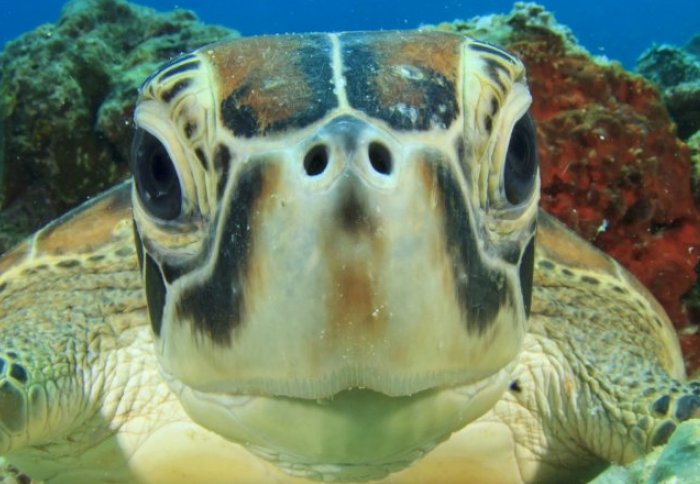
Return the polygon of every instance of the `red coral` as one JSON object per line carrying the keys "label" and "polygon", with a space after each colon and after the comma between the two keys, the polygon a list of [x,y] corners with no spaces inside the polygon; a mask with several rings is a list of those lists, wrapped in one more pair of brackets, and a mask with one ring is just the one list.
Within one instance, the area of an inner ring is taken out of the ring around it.
{"label": "red coral", "polygon": [[[679,330],[691,325],[681,298],[695,282],[700,246],[700,215],[694,204],[690,186],[690,156],[686,145],[679,141],[658,92],[642,78],[629,74],[616,65],[600,65],[582,53],[567,52],[562,41],[555,36],[548,35],[544,38],[514,43],[508,47],[521,56],[527,67],[534,100],[532,112],[537,121],[543,186],[541,205],[583,236],[616,258],[641,280],[660,301]],[[681,335],[682,345],[689,371],[700,367],[700,338],[695,334]]]}

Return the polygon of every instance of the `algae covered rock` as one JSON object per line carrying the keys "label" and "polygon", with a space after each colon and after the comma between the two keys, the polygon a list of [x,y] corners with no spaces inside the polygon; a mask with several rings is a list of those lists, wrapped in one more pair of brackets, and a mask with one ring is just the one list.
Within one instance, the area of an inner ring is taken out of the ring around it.
{"label": "algae covered rock", "polygon": [[553,39],[557,46],[561,46],[570,53],[585,53],[586,51],[578,42],[570,28],[557,22],[553,14],[543,6],[533,2],[516,2],[511,12],[507,14],[493,14],[480,16],[467,20],[456,20],[452,22],[446,22],[433,26],[423,27],[460,33],[502,46],[510,45],[516,42],[533,40],[533,37],[549,38]]}
{"label": "algae covered rock", "polygon": [[695,133],[700,132],[700,35],[696,35],[684,48],[668,45],[657,45],[653,46],[641,55],[637,64],[637,71],[658,85],[662,92],[665,103],[678,128],[678,134],[682,139],[687,140]]}
{"label": "algae covered rock", "polygon": [[[57,23],[44,25],[8,43],[0,56],[0,209],[11,209],[0,214],[0,252],[36,226],[84,200],[88,195],[96,193],[127,174],[127,158],[132,130],[131,121],[136,92],[143,79],[159,65],[183,52],[237,33],[227,28],[201,25],[194,13],[184,10],[162,13],[119,0],[75,0],[66,4]],[[29,212],[29,220],[17,216]]]}

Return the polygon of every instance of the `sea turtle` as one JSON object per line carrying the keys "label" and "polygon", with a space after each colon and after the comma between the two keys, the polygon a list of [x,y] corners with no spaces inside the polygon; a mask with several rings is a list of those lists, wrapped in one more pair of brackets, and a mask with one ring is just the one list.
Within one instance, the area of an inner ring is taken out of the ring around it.
{"label": "sea turtle", "polygon": [[149,77],[139,91],[131,165],[134,177],[39,231],[0,261],[0,450],[15,467],[33,478],[57,482],[191,481],[206,482],[387,479],[392,482],[497,482],[586,479],[610,462],[628,462],[666,440],[679,422],[699,415],[700,383],[685,383],[683,365],[672,325],[654,298],[614,261],[593,248],[537,209],[539,185],[535,132],[523,65],[515,56],[495,46],[456,34],[421,31],[270,36],[222,42],[177,58]]}

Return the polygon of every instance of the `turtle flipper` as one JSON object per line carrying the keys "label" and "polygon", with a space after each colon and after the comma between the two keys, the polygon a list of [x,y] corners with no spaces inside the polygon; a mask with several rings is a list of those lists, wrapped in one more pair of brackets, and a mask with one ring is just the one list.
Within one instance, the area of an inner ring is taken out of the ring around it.
{"label": "turtle flipper", "polygon": [[[84,398],[77,394],[84,382],[78,381],[79,376],[69,348],[59,343],[54,333],[32,331],[20,322],[22,311],[15,317],[3,316],[0,334],[0,370],[0,454],[5,454],[65,432],[76,424],[82,412],[86,411]],[[35,340],[46,336],[46,340]],[[8,301],[4,297],[3,304]],[[51,323],[46,320],[41,323]]]}
{"label": "turtle flipper", "polygon": [[[539,218],[535,279],[529,335],[514,378],[514,385],[499,407],[493,409],[499,420],[530,421],[529,431],[522,431],[528,425],[511,425],[524,458],[520,461],[534,463],[530,474],[537,480],[546,479],[568,469],[595,469],[610,462],[625,464],[647,453],[655,446],[665,443],[680,422],[700,416],[700,382],[686,382],[682,359],[675,331],[663,310],[649,293],[615,261],[582,241],[549,217],[544,215]],[[518,417],[513,419],[513,409],[517,409]]]}
{"label": "turtle flipper", "polygon": [[680,423],[693,418],[700,418],[700,381],[685,383],[679,382],[663,376],[656,379],[656,385],[647,387],[640,397],[644,401],[648,402],[650,418],[661,421],[653,428],[650,442],[652,446],[665,444]]}
{"label": "turtle flipper", "polygon": [[0,259],[0,454],[12,453],[27,446],[45,442],[66,434],[98,411],[106,368],[119,343],[120,332],[133,323],[142,323],[145,318],[132,316],[144,307],[130,228],[129,184],[124,184],[44,228],[24,243]]}
{"label": "turtle flipper", "polygon": [[[29,376],[20,356],[14,351],[2,351],[0,357],[0,454],[4,454],[9,450],[17,446],[16,441],[22,439],[27,433],[27,420],[26,411],[30,405],[28,392]],[[35,403],[35,407],[47,407],[44,405]]]}

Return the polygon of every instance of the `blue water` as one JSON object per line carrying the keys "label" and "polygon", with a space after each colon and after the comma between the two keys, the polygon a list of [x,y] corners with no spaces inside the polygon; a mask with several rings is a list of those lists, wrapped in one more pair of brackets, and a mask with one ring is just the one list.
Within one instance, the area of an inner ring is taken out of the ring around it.
{"label": "blue water", "polygon": [[[162,0],[143,0],[136,3],[164,10],[183,8],[194,10],[204,22],[222,24],[239,30],[245,35],[290,32],[413,28],[422,23],[433,23],[491,13],[502,13],[510,11],[513,2],[505,0],[475,1],[345,0],[260,0],[254,1],[216,0],[184,0],[177,2]],[[556,14],[558,20],[572,28],[579,41],[591,52],[621,61],[627,68],[633,68],[638,55],[654,42],[684,45],[694,33],[700,32],[700,2],[696,0],[588,0],[545,0],[540,2]],[[63,3],[56,0],[0,0],[0,45],[24,32],[42,23],[56,21]]]}

